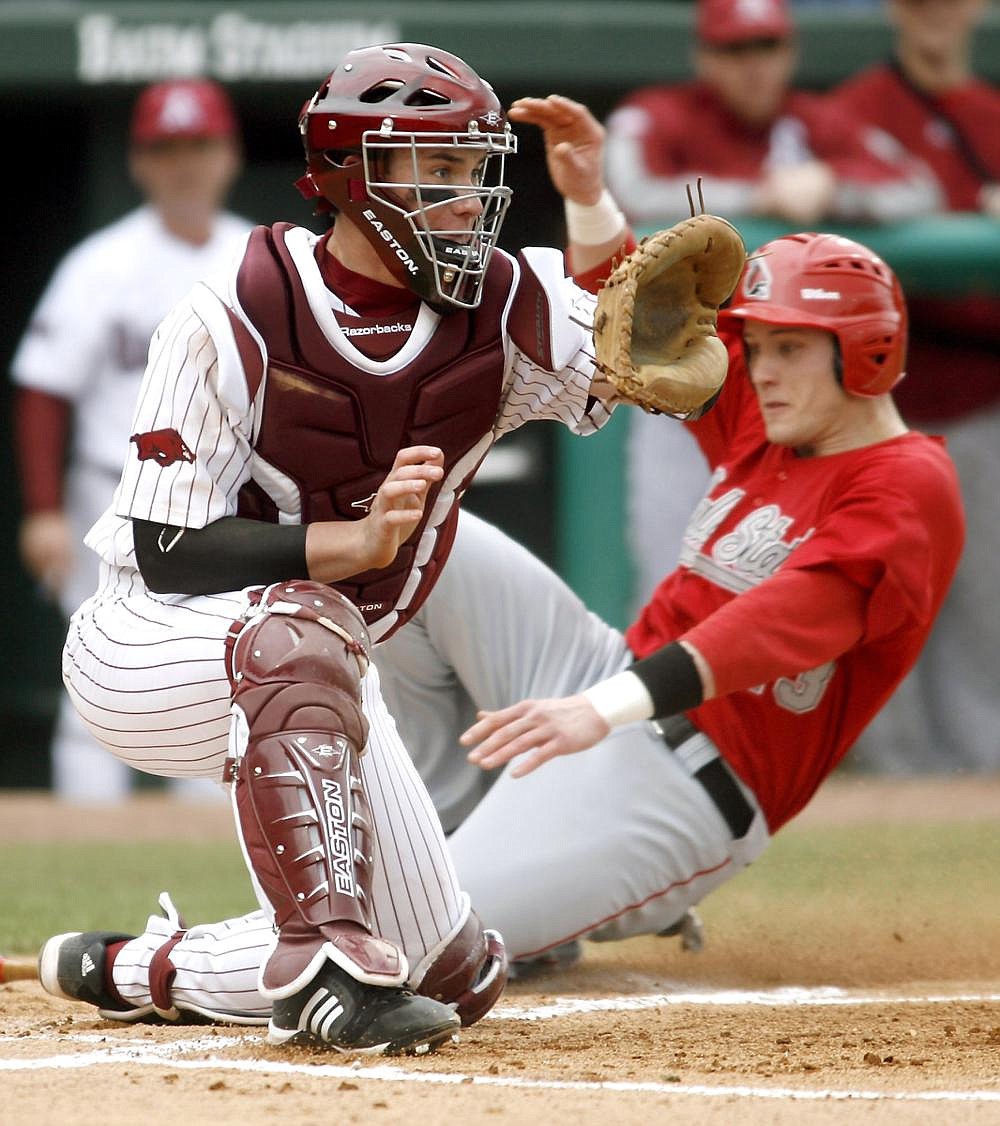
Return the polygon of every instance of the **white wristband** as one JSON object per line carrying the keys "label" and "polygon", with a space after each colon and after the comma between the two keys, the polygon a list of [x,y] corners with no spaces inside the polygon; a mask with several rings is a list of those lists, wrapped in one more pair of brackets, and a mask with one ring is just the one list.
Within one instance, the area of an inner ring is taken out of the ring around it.
{"label": "white wristband", "polygon": [[606,188],[597,203],[590,205],[579,204],[567,198],[564,202],[568,241],[581,246],[594,246],[609,242],[619,234],[624,236],[626,228],[625,217]]}
{"label": "white wristband", "polygon": [[585,690],[582,694],[612,729],[625,724],[652,718],[654,706],[652,698],[642,681],[635,673],[624,671]]}

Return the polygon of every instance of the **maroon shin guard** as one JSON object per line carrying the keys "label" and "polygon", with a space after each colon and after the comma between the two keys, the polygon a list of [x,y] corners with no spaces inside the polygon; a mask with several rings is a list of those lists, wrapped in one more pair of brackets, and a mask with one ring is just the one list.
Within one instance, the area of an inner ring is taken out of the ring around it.
{"label": "maroon shin guard", "polygon": [[234,701],[247,720],[248,740],[235,777],[236,806],[247,858],[274,910],[279,940],[261,975],[264,993],[283,997],[309,981],[328,956],[359,979],[374,984],[399,984],[406,977],[406,963],[396,946],[371,934],[372,823],[358,760],[368,734],[359,699],[367,640],[360,614],[340,596],[321,584],[300,582],[266,590],[260,613],[238,634],[231,659],[235,673]]}

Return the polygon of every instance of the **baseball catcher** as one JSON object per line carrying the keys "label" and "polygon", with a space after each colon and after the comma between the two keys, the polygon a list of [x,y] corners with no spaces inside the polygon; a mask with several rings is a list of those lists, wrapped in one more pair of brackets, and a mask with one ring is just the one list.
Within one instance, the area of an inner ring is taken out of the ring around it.
{"label": "baseball catcher", "polygon": [[[286,223],[255,228],[228,277],[195,287],[156,330],[134,417],[135,442],[113,505],[86,539],[103,560],[102,597],[86,601],[64,650],[64,680],[83,721],[124,761],[151,773],[213,777],[232,787],[237,831],[262,909],[238,920],[186,929],[169,909],[137,935],[72,931],[49,939],[41,955],[41,982],[50,993],[94,1004],[110,1020],[208,1018],[268,1025],[268,1041],[351,1052],[426,1053],[485,1015],[503,992],[508,966],[501,937],[483,924],[458,882],[439,817],[385,706],[370,651],[406,627],[444,571],[458,522],[458,502],[495,440],[532,418],[558,420],[580,435],[598,430],[611,415],[601,396],[612,386],[592,356],[595,296],[566,277],[564,256],[554,248],[526,248],[515,258],[495,245],[510,194],[502,169],[517,144],[494,92],[463,60],[424,44],[388,44],[352,51],[324,81],[298,117],[308,170],[298,187],[334,220],[325,235]],[[705,287],[720,238],[698,238],[701,220],[651,241],[628,260],[637,277],[607,290],[620,325],[605,366],[629,375],[661,367],[679,385],[736,274]],[[601,278],[613,274],[611,257],[631,249],[624,223],[597,219],[578,253]],[[594,156],[592,116],[570,106],[566,125],[548,140]],[[725,376],[723,362],[687,395],[649,400],[655,410],[700,410]],[[673,273],[670,303],[686,301],[692,322],[654,309]],[[598,159],[577,193],[584,208],[600,195]],[[662,242],[664,268],[652,264]]]}

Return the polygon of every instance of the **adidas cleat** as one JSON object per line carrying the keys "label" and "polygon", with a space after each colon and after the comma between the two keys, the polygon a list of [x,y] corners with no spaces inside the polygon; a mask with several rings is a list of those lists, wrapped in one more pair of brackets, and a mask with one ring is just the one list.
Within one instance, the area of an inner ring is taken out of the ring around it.
{"label": "adidas cleat", "polygon": [[360,983],[339,967],[328,962],[308,985],[291,997],[274,1001],[267,1042],[276,1045],[311,1045],[347,1053],[379,1054],[424,1054],[435,1050],[458,1033],[461,1021],[452,1007],[402,988],[375,986]]}
{"label": "adidas cleat", "polygon": [[109,946],[134,939],[133,935],[99,931],[86,932],[72,932],[55,936],[46,941],[39,955],[39,976],[42,987],[51,995],[65,999],[81,1001],[96,1007],[105,1018],[125,1021],[157,1020],[153,1006],[131,1007],[123,1004],[122,1000],[110,992],[106,984],[105,965]]}

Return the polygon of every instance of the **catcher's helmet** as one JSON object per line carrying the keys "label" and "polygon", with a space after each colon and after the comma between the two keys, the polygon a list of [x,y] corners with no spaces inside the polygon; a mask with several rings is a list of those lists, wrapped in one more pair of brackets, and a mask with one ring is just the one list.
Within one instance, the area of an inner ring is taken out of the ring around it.
{"label": "catcher's helmet", "polygon": [[[357,225],[395,277],[441,311],[478,306],[485,274],[512,191],[504,185],[504,157],[516,151],[516,141],[493,89],[457,56],[421,44],[390,44],[362,48],[349,52],[303,108],[299,121],[309,171],[297,184],[305,198],[320,198],[320,208],[341,213]],[[454,147],[483,153],[484,166],[473,182],[458,186],[419,183],[418,150]],[[448,205],[457,195],[477,197],[483,208],[471,230],[434,230],[434,211]],[[388,181],[385,168],[393,151],[406,153],[409,179]]]}
{"label": "catcher's helmet", "polygon": [[873,397],[887,392],[903,377],[907,340],[907,317],[904,295],[892,270],[878,255],[855,241],[834,234],[806,233],[783,236],[766,244],[749,256],[727,315],[777,324],[827,329],[836,336],[841,350],[843,386],[850,394]]}

